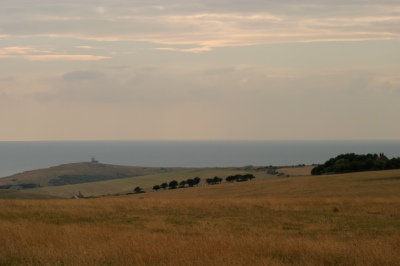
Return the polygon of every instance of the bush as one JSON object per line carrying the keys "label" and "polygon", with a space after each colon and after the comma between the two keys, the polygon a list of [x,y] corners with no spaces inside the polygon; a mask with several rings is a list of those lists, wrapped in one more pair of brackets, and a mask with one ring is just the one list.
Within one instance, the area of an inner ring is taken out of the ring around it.
{"label": "bush", "polygon": [[138,187],[137,186],[134,190],[134,193],[137,193],[135,194],[140,193],[144,193],[145,192],[142,188]]}

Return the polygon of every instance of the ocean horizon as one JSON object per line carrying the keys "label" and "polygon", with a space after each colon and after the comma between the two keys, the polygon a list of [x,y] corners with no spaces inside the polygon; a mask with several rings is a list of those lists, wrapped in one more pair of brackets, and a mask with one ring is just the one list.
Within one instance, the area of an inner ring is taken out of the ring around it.
{"label": "ocean horizon", "polygon": [[0,141],[0,178],[26,171],[50,167],[62,164],[82,162],[89,162],[93,156],[101,163],[123,165],[150,167],[237,167],[249,165],[260,166],[289,166],[303,164],[309,165],[322,163],[331,158],[343,153],[355,153],[359,154],[376,153],[383,153],[390,158],[400,157],[400,140],[386,141]]}

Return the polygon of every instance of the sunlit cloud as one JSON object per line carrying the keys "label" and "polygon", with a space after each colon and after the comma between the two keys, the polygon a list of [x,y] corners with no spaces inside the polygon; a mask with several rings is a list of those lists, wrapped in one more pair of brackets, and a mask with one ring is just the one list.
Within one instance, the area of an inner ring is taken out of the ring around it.
{"label": "sunlit cloud", "polygon": [[24,59],[26,59],[30,61],[94,61],[108,59],[112,57],[105,56],[85,55],[75,55],[57,54],[53,54],[51,55],[32,55],[24,56]]}
{"label": "sunlit cloud", "polygon": [[155,48],[155,50],[166,51],[182,51],[176,48],[161,47],[159,48]]}
{"label": "sunlit cloud", "polygon": [[[34,47],[14,46],[8,47],[0,48],[0,58],[22,58],[31,61],[90,61],[108,59],[112,57],[107,56],[93,55],[71,54],[57,54],[54,49],[39,49]],[[82,48],[83,49],[93,49],[92,47],[88,47]]]}
{"label": "sunlit cloud", "polygon": [[102,48],[98,48],[91,46],[75,46],[75,48],[82,49],[100,49]]}
{"label": "sunlit cloud", "polygon": [[155,50],[164,51],[181,52],[199,53],[209,51],[212,49],[208,46],[200,46],[202,47],[197,47],[185,49],[173,48],[169,47],[165,47],[155,48]]}
{"label": "sunlit cloud", "polygon": [[53,51],[49,50],[45,50],[32,47],[12,46],[10,47],[8,47],[0,48],[0,56],[22,55],[30,54],[45,53],[50,53]]}

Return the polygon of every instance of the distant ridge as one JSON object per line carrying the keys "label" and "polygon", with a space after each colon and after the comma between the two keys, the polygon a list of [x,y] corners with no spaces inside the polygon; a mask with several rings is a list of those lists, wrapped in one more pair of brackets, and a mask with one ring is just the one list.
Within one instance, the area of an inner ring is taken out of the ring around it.
{"label": "distant ridge", "polygon": [[6,177],[0,179],[0,185],[7,189],[7,186],[24,186],[24,184],[36,185],[41,187],[52,186],[56,186],[94,182],[118,179],[154,174],[171,172],[179,168],[147,167],[127,166],[104,164],[99,163],[91,161],[93,162],[86,162],[66,164],[42,169],[32,170]]}
{"label": "distant ridge", "polygon": [[55,196],[42,194],[33,193],[29,193],[20,191],[3,189],[0,189],[0,199],[36,199],[40,200],[45,199],[61,199],[62,197]]}

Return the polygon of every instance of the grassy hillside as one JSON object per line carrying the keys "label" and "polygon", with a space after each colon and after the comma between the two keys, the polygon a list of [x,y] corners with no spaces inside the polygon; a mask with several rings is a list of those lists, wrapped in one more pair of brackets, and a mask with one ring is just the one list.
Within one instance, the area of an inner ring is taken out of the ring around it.
{"label": "grassy hillside", "polygon": [[214,185],[183,189],[153,192],[137,195],[80,200],[69,199],[44,201],[24,200],[0,200],[0,247],[0,265],[223,265],[399,265],[400,243],[400,170],[328,176],[262,179],[239,183]]}
{"label": "grassy hillside", "polygon": [[60,197],[42,194],[31,193],[24,191],[20,191],[10,190],[0,189],[0,199],[59,199]]}
{"label": "grassy hillside", "polygon": [[400,170],[389,170],[385,171],[362,172],[349,174],[341,174],[325,176],[306,176],[290,178],[285,177],[264,179],[257,178],[252,181],[233,183],[225,183],[195,188],[189,188],[170,191],[160,191],[148,193],[141,195],[147,198],[169,199],[208,198],[261,198],[265,197],[284,198],[322,198],[339,197],[348,198],[371,197],[399,197],[400,185]]}
{"label": "grassy hillside", "polygon": [[196,177],[199,177],[204,181],[200,184],[203,185],[206,178],[213,178],[214,176],[218,176],[224,178],[230,175],[247,173],[250,172],[256,176],[256,179],[263,179],[272,177],[263,172],[245,171],[239,168],[210,168],[194,169],[180,168],[170,172],[165,173],[151,174],[129,178],[105,181],[101,182],[89,183],[52,187],[48,187],[29,189],[30,193],[35,193],[48,195],[52,195],[64,197],[70,197],[77,194],[79,190],[84,196],[96,196],[112,194],[123,194],[134,191],[132,190],[138,186],[146,191],[151,192],[154,185],[158,185],[164,182],[168,183],[173,180],[181,181]]}
{"label": "grassy hillside", "polygon": [[7,184],[12,184],[31,183],[38,184],[42,186],[48,186],[50,181],[57,179],[61,176],[100,176],[98,177],[109,176],[110,178],[117,179],[136,176],[141,176],[145,175],[178,171],[181,168],[166,168],[144,167],[125,166],[115,165],[101,164],[94,166],[87,163],[74,163],[70,164],[66,164],[48,168],[29,171],[3,178],[0,179],[0,185]]}
{"label": "grassy hillside", "polygon": [[272,177],[267,175],[265,171],[245,170],[242,168],[171,168],[149,167],[143,167],[112,165],[102,164],[94,166],[87,163],[74,163],[72,164],[66,164],[48,168],[29,171],[0,179],[0,185],[38,184],[43,187],[31,189],[23,189],[30,192],[30,193],[65,197],[71,197],[79,192],[86,196],[96,196],[114,194],[123,194],[134,191],[132,190],[138,186],[150,192],[153,186],[174,180],[181,181],[196,177],[204,179],[218,176],[224,179],[228,176],[237,174],[252,173],[259,179]]}

